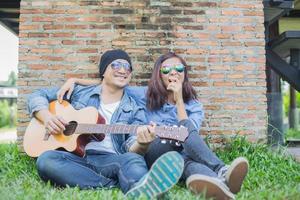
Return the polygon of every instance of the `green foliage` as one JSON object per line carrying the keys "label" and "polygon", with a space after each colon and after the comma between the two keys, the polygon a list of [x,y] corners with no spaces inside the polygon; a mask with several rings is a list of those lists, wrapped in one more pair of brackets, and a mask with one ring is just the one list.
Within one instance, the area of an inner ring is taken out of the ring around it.
{"label": "green foliage", "polygon": [[300,139],[300,130],[290,129],[289,129],[285,135],[286,140],[288,138],[295,138]]}
{"label": "green foliage", "polygon": [[8,101],[6,100],[0,100],[0,128],[11,124],[11,125],[15,126],[16,124],[16,117],[17,109],[16,104],[10,107]]}
{"label": "green foliage", "polygon": [[[290,99],[289,92],[285,92],[284,94],[283,92],[283,104],[284,114],[287,118],[288,117],[289,109]],[[297,108],[300,108],[300,93],[298,92],[296,92],[296,104]]]}
{"label": "green foliage", "polygon": [[289,101],[290,97],[289,99],[289,93],[284,93],[283,96],[283,108],[284,116],[287,117],[288,117],[289,107]]}
{"label": "green foliage", "polygon": [[[249,160],[250,166],[250,171],[245,181],[241,191],[238,195],[236,199],[250,200],[265,199],[279,200],[286,199],[300,199],[300,165],[294,161],[291,157],[285,155],[283,149],[270,150],[267,145],[259,144],[251,144],[243,138],[235,138],[231,143],[226,146],[224,150],[217,150],[218,156],[223,159],[225,163],[229,163],[235,158],[239,156],[244,156]],[[35,166],[35,160],[30,158],[23,154],[20,154],[16,145],[6,145],[2,144],[0,147],[0,196],[2,200],[12,199],[21,200],[25,199],[31,200],[38,199],[63,199],[67,200],[72,199],[123,199],[124,197],[121,191],[117,189],[109,190],[105,189],[89,190],[80,190],[77,188],[55,188],[48,183],[44,183],[38,176]],[[204,199],[195,196],[185,188],[184,183],[181,183],[171,189],[168,195],[170,199]]]}
{"label": "green foliage", "polygon": [[300,108],[300,93],[298,92],[296,92],[296,102],[297,108]]}
{"label": "green foliage", "polygon": [[17,77],[15,72],[14,71],[10,71],[12,72],[9,74],[8,82],[7,80],[7,85],[12,86],[16,86]]}

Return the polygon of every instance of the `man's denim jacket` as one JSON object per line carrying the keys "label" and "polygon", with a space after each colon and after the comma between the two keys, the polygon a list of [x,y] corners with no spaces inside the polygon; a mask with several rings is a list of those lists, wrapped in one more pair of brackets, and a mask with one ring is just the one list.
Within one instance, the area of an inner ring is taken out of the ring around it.
{"label": "man's denim jacket", "polygon": [[[112,116],[111,120],[111,124],[117,124],[115,123],[126,124],[146,124],[147,122],[144,108],[138,106],[133,98],[129,96],[125,90],[121,101],[119,106]],[[76,85],[70,99],[70,102],[73,107],[78,110],[79,109],[90,106],[94,107],[98,110],[100,103],[100,98],[101,86],[97,85],[88,86],[84,86]],[[29,114],[32,118],[34,112],[39,111],[43,109],[48,109],[49,103],[54,100],[58,100],[56,94],[59,89],[58,87],[54,88],[48,88],[38,90],[28,96],[27,102]],[[136,141],[136,136],[132,134],[112,134],[111,137],[113,145],[117,153],[120,154],[127,152],[132,144]]]}

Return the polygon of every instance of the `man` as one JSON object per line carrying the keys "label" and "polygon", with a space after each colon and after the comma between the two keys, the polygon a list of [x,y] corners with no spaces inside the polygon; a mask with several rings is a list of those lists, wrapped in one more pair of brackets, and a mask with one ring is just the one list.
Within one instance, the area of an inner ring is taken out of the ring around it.
{"label": "man", "polygon": [[[177,152],[171,152],[163,155],[151,168],[149,173],[144,159],[142,155],[147,151],[148,145],[155,139],[154,125],[142,126],[137,129],[137,137],[133,135],[107,135],[103,141],[99,141],[96,136],[89,142],[85,148],[85,155],[83,158],[68,152],[53,150],[47,151],[40,156],[37,161],[37,166],[38,172],[42,179],[53,183],[60,186],[77,186],[81,188],[113,187],[118,186],[129,197],[137,197],[141,195],[152,198],[166,191],[173,186],[177,182],[181,175],[183,170],[183,160]],[[95,107],[104,118],[107,124],[121,123],[126,124],[144,124],[146,121],[144,110],[138,106],[132,98],[128,96],[124,88],[129,82],[131,78],[132,67],[130,58],[127,53],[121,50],[112,50],[104,53],[101,58],[99,66],[99,71],[102,82],[100,85],[88,86],[89,87],[76,86],[70,100],[71,103],[75,109],[79,109],[89,106]],[[28,107],[30,114],[44,123],[48,134],[60,134],[68,123],[62,117],[51,114],[48,110],[48,102],[56,99],[57,88],[39,90],[30,95],[28,99]]]}

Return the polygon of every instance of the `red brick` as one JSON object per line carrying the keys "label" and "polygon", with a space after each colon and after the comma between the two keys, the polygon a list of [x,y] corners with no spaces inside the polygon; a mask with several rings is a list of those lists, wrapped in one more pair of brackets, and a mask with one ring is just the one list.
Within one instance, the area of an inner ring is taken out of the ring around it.
{"label": "red brick", "polygon": [[203,49],[188,49],[186,53],[189,54],[198,54],[196,55],[202,54],[206,54],[207,52]]}
{"label": "red brick", "polygon": [[57,49],[53,49],[53,53],[56,54],[67,54],[72,53],[75,51],[69,48],[59,48]]}
{"label": "red brick", "polygon": [[54,61],[62,61],[65,59],[63,57],[57,56],[41,56],[41,60]]}
{"label": "red brick", "polygon": [[[110,9],[104,9],[100,8],[102,9],[91,9],[89,13],[92,14],[112,14],[112,10]],[[82,13],[70,13],[73,14],[84,14]],[[86,11],[85,9],[84,11]]]}
{"label": "red brick", "polygon": [[192,85],[192,86],[197,87],[207,87],[208,85],[208,83],[206,82],[201,82],[199,81],[195,82],[191,81]]}
{"label": "red brick", "polygon": [[85,41],[77,40],[64,40],[63,39],[62,44],[67,45],[84,45],[85,43]]}
{"label": "red brick", "polygon": [[36,37],[35,38],[45,37],[49,37],[49,34],[47,33],[28,33],[28,37],[32,38]]}
{"label": "red brick", "polygon": [[65,10],[51,9],[43,9],[43,11],[42,9],[43,13],[48,14],[63,14],[67,12]]}
{"label": "red brick", "polygon": [[54,33],[50,35],[53,37],[59,37],[64,38],[65,37],[69,38],[73,37],[74,34],[73,33],[69,33],[66,32],[62,33]]}
{"label": "red brick", "polygon": [[20,31],[25,30],[35,30],[39,29],[40,25],[20,25],[19,27]]}
{"label": "red brick", "polygon": [[85,49],[81,49],[77,50],[77,53],[98,53],[98,49],[86,48]]}
{"label": "red brick", "polygon": [[234,86],[234,82],[229,82],[223,81],[225,82],[215,82],[214,81],[213,86],[218,86],[216,87],[221,86],[225,87],[230,86]]}
{"label": "red brick", "polygon": [[19,55],[19,61],[34,61],[39,60],[40,57],[39,56],[29,55]]}
{"label": "red brick", "polygon": [[46,48],[33,48],[29,50],[32,52],[35,53],[52,53],[52,49]]}
{"label": "red brick", "polygon": [[96,16],[91,16],[93,17],[81,17],[77,20],[79,21],[84,22],[102,22],[101,18],[100,18]]}
{"label": "red brick", "polygon": [[244,16],[264,16],[264,15],[263,11],[246,11],[248,12],[243,12]]}
{"label": "red brick", "polygon": [[34,9],[22,8],[21,6],[20,13],[21,14],[41,14],[42,12],[42,10],[38,9]]}
{"label": "red brick", "polygon": [[32,17],[32,22],[51,22],[55,21],[55,18],[49,17]]}
{"label": "red brick", "polygon": [[77,33],[76,32],[75,37],[82,38],[96,38],[97,34],[95,33]]}
{"label": "red brick", "polygon": [[48,65],[46,64],[30,64],[28,65],[29,69],[36,70],[43,70],[48,68]]}
{"label": "red brick", "polygon": [[209,77],[211,79],[222,79],[226,76],[223,74],[210,74]]}
{"label": "red brick", "polygon": [[65,25],[65,29],[77,29],[84,30],[88,28],[88,25]]}
{"label": "red brick", "polygon": [[53,25],[45,24],[47,25],[43,25],[43,29],[46,30],[59,30],[64,28],[64,25],[60,24],[62,25]]}
{"label": "red brick", "polygon": [[245,106],[241,105],[225,105],[224,108],[226,110],[244,110],[245,108]]}
{"label": "red brick", "polygon": [[241,27],[239,26],[235,26],[237,25],[233,26],[221,26],[221,31],[224,32],[232,32],[241,31]]}
{"label": "red brick", "polygon": [[217,3],[213,2],[194,2],[193,5],[193,7],[216,7],[217,5]]}
{"label": "red brick", "polygon": [[218,39],[228,39],[232,37],[232,35],[231,34],[227,34],[223,33],[225,34],[217,34],[214,36]]}
{"label": "red brick", "polygon": [[207,105],[203,107],[205,108],[203,109],[208,110],[220,110],[221,106],[213,105]]}
{"label": "red brick", "polygon": [[46,40],[44,39],[37,42],[39,43],[37,44],[42,45],[57,45],[61,44],[61,41],[59,40]]}

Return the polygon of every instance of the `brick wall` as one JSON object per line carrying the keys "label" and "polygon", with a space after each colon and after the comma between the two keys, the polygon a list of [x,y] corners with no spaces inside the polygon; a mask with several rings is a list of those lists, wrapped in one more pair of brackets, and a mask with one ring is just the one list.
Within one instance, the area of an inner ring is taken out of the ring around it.
{"label": "brick wall", "polygon": [[133,84],[146,84],[155,60],[163,53],[172,50],[183,56],[191,67],[190,79],[195,87],[205,108],[206,119],[203,124],[202,133],[211,135],[213,139],[220,134],[230,136],[236,133],[246,135],[253,141],[266,138],[267,109],[265,93],[266,93],[263,12],[263,6],[261,1],[235,1],[231,0],[189,1],[172,0],[168,1],[149,0],[143,1],[109,0],[93,1],[63,0],[21,0],[20,29],[19,69],[18,130],[19,141],[21,141],[26,126],[29,120],[26,109],[26,95],[35,89],[41,87],[59,85],[69,77],[75,77],[90,78],[97,77],[97,66],[100,54],[109,49],[114,48],[124,49],[133,57],[134,77]]}

